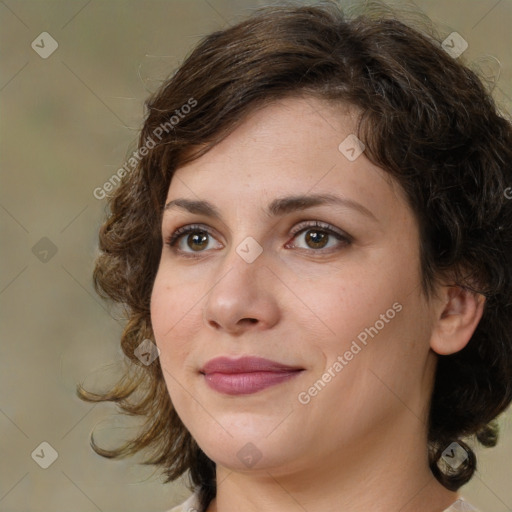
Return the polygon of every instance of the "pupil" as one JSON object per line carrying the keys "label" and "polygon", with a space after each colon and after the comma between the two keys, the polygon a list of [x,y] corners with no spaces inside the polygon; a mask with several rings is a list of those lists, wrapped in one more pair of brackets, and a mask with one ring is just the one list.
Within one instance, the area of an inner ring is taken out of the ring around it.
{"label": "pupil", "polygon": [[326,245],[328,236],[327,234],[319,231],[315,231],[311,230],[306,233],[306,239],[307,243],[311,242],[312,243],[314,248],[324,247]]}
{"label": "pupil", "polygon": [[196,234],[194,234],[188,237],[188,246],[192,249],[199,247],[199,248],[203,248],[207,246],[207,233],[203,232],[196,232]]}

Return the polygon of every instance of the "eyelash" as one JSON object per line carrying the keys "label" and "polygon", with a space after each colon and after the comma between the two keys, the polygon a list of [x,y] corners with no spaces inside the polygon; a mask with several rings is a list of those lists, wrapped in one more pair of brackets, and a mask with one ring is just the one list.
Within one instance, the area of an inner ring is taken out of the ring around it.
{"label": "eyelash", "polygon": [[[330,236],[334,237],[341,242],[343,242],[343,246],[347,246],[351,244],[353,240],[351,236],[335,228],[329,224],[319,221],[305,221],[300,223],[294,228],[290,234],[294,238],[300,234],[314,228],[319,228],[319,231],[326,233]],[[165,243],[177,253],[183,254],[185,257],[196,258],[201,256],[204,251],[191,252],[183,251],[176,247],[176,242],[185,235],[199,231],[204,232],[209,236],[213,237],[212,233],[205,226],[198,224],[191,224],[176,229],[170,236],[166,238]],[[319,249],[309,249],[310,252],[321,253],[331,252],[333,248],[327,250]],[[308,249],[299,248],[303,250],[308,250]]]}

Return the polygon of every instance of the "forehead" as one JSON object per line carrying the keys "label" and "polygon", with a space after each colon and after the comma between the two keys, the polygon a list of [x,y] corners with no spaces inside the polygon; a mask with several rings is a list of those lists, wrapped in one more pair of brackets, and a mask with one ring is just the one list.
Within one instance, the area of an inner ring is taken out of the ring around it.
{"label": "forehead", "polygon": [[231,134],[199,158],[180,167],[176,170],[169,188],[167,202],[178,197],[209,199],[213,202],[246,205],[264,202],[268,203],[279,196],[335,193],[372,207],[378,215],[384,215],[384,211],[404,206],[405,201],[396,182],[384,171],[370,162],[360,150],[354,131],[357,124],[357,111],[345,105],[337,105],[311,97],[293,97],[277,101],[251,112]]}

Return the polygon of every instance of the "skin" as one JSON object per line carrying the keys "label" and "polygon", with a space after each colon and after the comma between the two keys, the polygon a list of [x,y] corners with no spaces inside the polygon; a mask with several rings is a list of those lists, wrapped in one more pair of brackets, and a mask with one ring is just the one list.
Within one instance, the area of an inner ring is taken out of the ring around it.
{"label": "skin", "polygon": [[[196,223],[211,233],[203,245],[186,233],[174,246],[164,245],[152,295],[151,317],[166,384],[180,418],[205,453],[217,464],[217,495],[207,512],[262,511],[440,512],[455,502],[458,495],[445,489],[431,474],[427,457],[426,422],[438,353],[449,354],[464,348],[483,313],[483,300],[452,286],[439,286],[437,297],[427,300],[420,286],[419,234],[417,222],[398,184],[362,154],[351,162],[337,147],[355,128],[356,112],[308,96],[286,98],[253,112],[231,135],[198,159],[178,169],[171,182],[166,202],[180,198],[209,201],[220,211],[221,219],[175,207],[165,209],[162,225],[164,241],[179,227]],[[199,371],[208,360],[218,356],[237,357],[243,355],[259,356],[305,369],[293,379],[250,395],[229,396],[210,389]],[[403,307],[367,343],[306,405],[297,400],[347,351],[360,333],[374,324],[396,303]],[[368,216],[349,206],[321,205],[272,217],[264,212],[269,202],[287,195],[333,194],[355,201],[371,212]],[[248,236],[256,239],[263,252],[250,264],[235,251]],[[301,223],[324,222],[350,235],[351,242],[344,242],[311,225],[292,232]],[[243,447],[261,458],[251,467],[236,455]]]}

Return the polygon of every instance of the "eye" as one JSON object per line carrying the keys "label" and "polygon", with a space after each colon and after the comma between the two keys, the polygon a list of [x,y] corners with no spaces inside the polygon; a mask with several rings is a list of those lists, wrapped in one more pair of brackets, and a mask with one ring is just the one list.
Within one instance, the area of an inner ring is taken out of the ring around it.
{"label": "eye", "polygon": [[211,242],[215,240],[210,232],[204,227],[200,225],[187,225],[178,229],[166,240],[166,244],[173,248],[175,250],[183,253],[187,253],[191,254],[196,253],[203,252],[208,249],[212,249]]}
{"label": "eye", "polygon": [[[287,243],[285,247],[290,248],[290,247],[318,252],[328,252],[324,249],[334,249],[349,245],[352,241],[352,237],[328,224],[318,221],[305,221],[296,226],[292,232],[293,238],[302,240],[302,246],[294,244]],[[181,227],[174,231],[171,236],[166,239],[166,244],[176,252],[193,257],[206,250],[222,248],[222,244],[217,242],[217,246],[212,242],[216,241],[209,229],[201,225],[194,224]]]}
{"label": "eye", "polygon": [[[348,235],[328,224],[318,221],[312,222],[304,222],[298,225],[294,230],[294,238],[303,242],[303,246],[297,248],[304,249],[312,249],[316,251],[324,249],[331,249],[341,245],[343,246],[350,245],[352,238]],[[298,247],[294,243],[293,247]]]}

